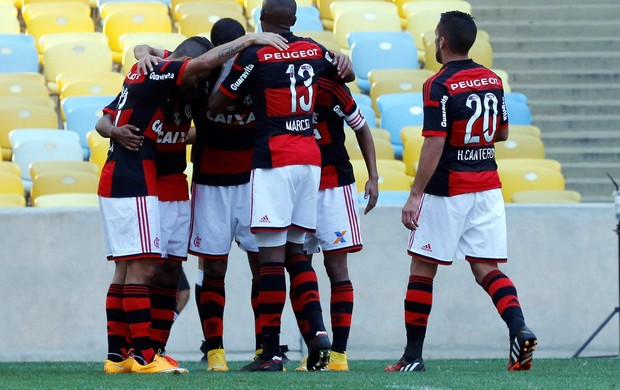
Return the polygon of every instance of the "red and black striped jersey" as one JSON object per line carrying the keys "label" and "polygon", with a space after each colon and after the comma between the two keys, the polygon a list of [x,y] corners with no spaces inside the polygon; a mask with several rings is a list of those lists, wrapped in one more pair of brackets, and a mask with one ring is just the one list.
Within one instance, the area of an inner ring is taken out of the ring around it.
{"label": "red and black striped jersey", "polygon": [[494,145],[498,131],[507,128],[508,122],[502,81],[494,72],[470,60],[453,61],[444,65],[440,71],[425,82],[423,90],[424,108],[424,118],[423,135],[446,137],[446,142],[437,168],[425,189],[426,193],[442,196],[451,196],[466,193],[477,192],[501,187],[496,165]]}
{"label": "red and black striped jersey", "polygon": [[332,54],[311,39],[297,37],[290,33],[282,34],[288,41],[288,49],[282,50],[269,46],[251,46],[238,55],[229,74],[220,87],[221,92],[234,99],[251,94],[254,113],[256,117],[257,130],[253,164],[253,168],[268,168],[299,164],[321,165],[320,152],[314,138],[313,113],[317,90],[317,81],[319,76],[330,72],[337,73],[332,64]]}
{"label": "red and black striped jersey", "polygon": [[365,123],[365,119],[359,109],[348,88],[344,83],[320,76],[318,83],[318,89],[315,107],[315,136],[321,152],[322,168],[321,174],[320,189],[333,188],[348,185],[355,181],[353,170],[345,145],[344,121],[355,131],[359,130]]}
{"label": "red and black striped jersey", "polygon": [[[157,178],[158,171],[156,167],[157,143],[171,144],[183,141],[183,168],[181,174],[185,168],[185,145],[189,121],[183,137],[177,129],[168,134],[164,132],[164,125],[167,117],[176,118],[169,100],[176,88],[181,85],[184,70],[187,62],[173,61],[161,61],[153,70],[146,75],[137,71],[137,66],[132,67],[125,79],[121,93],[113,103],[104,109],[104,113],[112,115],[114,125],[119,127],[128,124],[136,126],[144,137],[144,142],[138,151],[130,151],[111,141],[107,160],[101,173],[98,194],[104,197],[123,197],[154,196],[158,195]],[[169,173],[169,167],[161,169],[161,173]],[[166,148],[181,149],[180,145]],[[173,169],[181,169],[180,165]]]}
{"label": "red and black striped jersey", "polygon": [[196,139],[192,148],[193,174],[193,182],[204,185],[221,186],[239,185],[249,182],[252,163],[256,130],[256,123],[252,107],[252,99],[250,95],[237,100],[222,113],[215,114],[208,110],[208,99],[210,88],[217,79],[219,72],[213,72],[214,77],[210,78],[203,89],[201,97],[193,104],[194,120],[196,128]]}

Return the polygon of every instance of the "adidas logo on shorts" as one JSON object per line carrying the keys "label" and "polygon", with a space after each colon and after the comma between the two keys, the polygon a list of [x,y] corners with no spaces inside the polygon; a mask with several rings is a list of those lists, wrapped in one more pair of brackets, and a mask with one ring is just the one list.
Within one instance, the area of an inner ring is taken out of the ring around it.
{"label": "adidas logo on shorts", "polygon": [[430,243],[427,244],[421,247],[421,250],[426,250],[424,251],[432,252],[432,249]]}
{"label": "adidas logo on shorts", "polygon": [[263,216],[259,221],[259,222],[264,223],[270,223],[270,221],[267,215]]}

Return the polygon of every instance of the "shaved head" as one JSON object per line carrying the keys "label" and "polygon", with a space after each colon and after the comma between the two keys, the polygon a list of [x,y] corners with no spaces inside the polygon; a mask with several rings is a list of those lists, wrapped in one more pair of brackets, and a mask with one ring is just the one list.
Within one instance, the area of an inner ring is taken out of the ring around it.
{"label": "shaved head", "polygon": [[296,20],[295,13],[296,15],[297,5],[295,0],[264,0],[262,7],[260,20],[264,23],[275,26],[288,28],[295,24]]}

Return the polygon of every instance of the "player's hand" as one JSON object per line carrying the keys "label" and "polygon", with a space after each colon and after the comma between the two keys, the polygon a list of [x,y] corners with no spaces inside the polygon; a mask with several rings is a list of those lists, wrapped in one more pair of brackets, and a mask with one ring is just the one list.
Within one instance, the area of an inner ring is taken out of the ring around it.
{"label": "player's hand", "polygon": [[120,127],[113,127],[110,134],[110,138],[114,140],[118,144],[126,149],[133,151],[138,151],[141,146],[142,146],[144,138],[143,136],[134,133],[139,131],[139,129],[132,125],[127,124]]}
{"label": "player's hand", "polygon": [[369,212],[375,207],[378,200],[379,195],[378,184],[378,179],[370,179],[366,182],[365,186],[364,199],[368,199],[368,202],[366,206],[364,212],[364,216]]}
{"label": "player's hand", "polygon": [[138,57],[137,68],[139,73],[147,74],[153,70],[154,66],[156,66],[159,62],[163,60],[163,58],[149,54],[147,54],[139,58]]}
{"label": "player's hand", "polygon": [[334,59],[333,64],[337,69],[338,73],[341,78],[344,78],[348,76],[353,73],[352,63],[349,57],[339,52],[334,52]]}
{"label": "player's hand", "polygon": [[278,34],[273,33],[269,32],[263,32],[259,33],[250,33],[251,37],[251,42],[258,45],[269,45],[277,48],[281,50],[288,49],[287,40],[283,37]]}
{"label": "player's hand", "polygon": [[402,215],[401,220],[405,227],[406,227],[410,230],[416,230],[418,226],[418,220],[417,222],[419,208],[421,200],[421,196],[410,195],[404,206],[402,210]]}

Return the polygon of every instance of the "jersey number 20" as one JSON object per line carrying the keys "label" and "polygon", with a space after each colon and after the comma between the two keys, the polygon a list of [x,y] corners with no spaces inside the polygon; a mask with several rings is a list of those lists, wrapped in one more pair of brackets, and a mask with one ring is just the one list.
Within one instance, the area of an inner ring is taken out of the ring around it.
{"label": "jersey number 20", "polygon": [[482,116],[482,133],[486,142],[492,142],[494,138],[497,127],[498,105],[498,100],[495,94],[491,93],[486,93],[482,101],[479,95],[473,94],[467,97],[466,103],[467,107],[476,110],[467,123],[465,131],[464,144],[476,144],[480,142],[480,136],[472,134],[473,127],[477,120]]}

